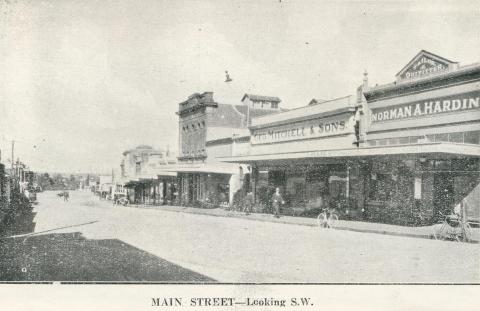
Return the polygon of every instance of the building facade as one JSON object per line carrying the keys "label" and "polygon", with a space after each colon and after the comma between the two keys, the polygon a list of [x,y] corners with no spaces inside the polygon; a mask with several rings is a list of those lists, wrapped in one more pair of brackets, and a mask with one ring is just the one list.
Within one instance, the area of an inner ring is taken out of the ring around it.
{"label": "building facade", "polygon": [[243,188],[244,180],[244,175],[249,169],[243,165],[220,162],[217,158],[245,152],[250,138],[247,126],[253,117],[275,113],[280,111],[278,98],[248,94],[243,97],[240,105],[222,104],[214,101],[212,92],[206,92],[201,94],[197,93],[192,95],[185,101],[179,104],[179,109],[177,113],[179,117],[179,148],[178,167],[174,170],[178,173],[179,181],[179,203],[183,205],[201,205],[207,207],[221,206],[225,207],[230,206],[236,193]]}
{"label": "building facade", "polygon": [[114,200],[122,197],[126,197],[130,203],[159,205],[162,204],[171,204],[177,201],[177,187],[176,172],[166,171],[176,165],[176,155],[168,149],[155,149],[150,146],[144,145],[140,145],[135,148],[127,150],[123,153],[123,158],[120,165],[121,171],[119,176],[115,178],[115,182],[112,188]]}
{"label": "building facade", "polygon": [[221,158],[227,162],[248,164],[252,166],[252,180],[256,203],[260,210],[269,210],[274,189],[280,188],[285,201],[284,212],[311,215],[326,207],[335,208],[343,219],[356,219],[405,225],[431,224],[437,221],[440,215],[450,212],[461,201],[468,205],[468,217],[472,220],[479,220],[480,189],[479,185],[480,131],[480,63],[466,66],[422,50],[397,74],[393,83],[369,87],[366,73],[363,84],[359,88],[356,97],[350,96],[328,101],[322,100],[312,100],[308,106],[288,111],[252,119],[249,129],[251,134],[249,151],[242,155]]}
{"label": "building facade", "polygon": [[378,220],[393,214],[395,218],[402,219],[408,217],[418,218],[432,222],[449,212],[464,199],[468,207],[467,211],[472,219],[479,219],[480,190],[479,183],[480,129],[480,64],[462,66],[458,63],[422,50],[397,74],[393,83],[365,88],[363,92],[365,99],[365,113],[362,146],[382,148],[389,150],[402,149],[402,153],[383,157],[369,163],[367,169],[370,173],[365,180],[367,190],[366,203]]}
{"label": "building facade", "polygon": [[360,117],[359,106],[356,100],[352,95],[332,100],[324,101],[288,111],[252,119],[250,130],[251,136],[249,153],[223,160],[249,164],[252,168],[252,188],[258,211],[271,212],[271,198],[276,188],[279,188],[285,203],[283,210],[286,214],[305,215],[316,213],[327,204],[341,205],[344,210],[348,209],[347,203],[350,209],[362,208],[360,200],[357,205],[352,187],[356,187],[356,176],[358,172],[356,163],[329,155],[339,151],[344,152],[353,148],[358,142],[358,125]]}

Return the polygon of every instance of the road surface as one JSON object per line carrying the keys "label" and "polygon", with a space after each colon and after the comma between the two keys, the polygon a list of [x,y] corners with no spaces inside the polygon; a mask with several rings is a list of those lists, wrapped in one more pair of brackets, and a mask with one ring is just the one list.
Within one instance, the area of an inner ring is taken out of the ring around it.
{"label": "road surface", "polygon": [[35,206],[35,231],[26,235],[3,239],[1,245],[0,280],[91,281],[219,282],[266,283],[288,282],[343,283],[478,283],[480,279],[479,245],[318,228],[296,225],[254,221],[246,219],[218,217],[152,209],[116,206],[107,201],[101,201],[89,192],[71,192],[69,202],[64,202],[53,192],[38,193],[39,204]]}

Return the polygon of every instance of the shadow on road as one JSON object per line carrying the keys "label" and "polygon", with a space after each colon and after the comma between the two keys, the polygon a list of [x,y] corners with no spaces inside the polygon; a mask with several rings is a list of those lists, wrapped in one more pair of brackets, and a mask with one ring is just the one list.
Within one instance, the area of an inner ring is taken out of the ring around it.
{"label": "shadow on road", "polygon": [[188,283],[189,282],[216,282],[213,279],[182,267],[115,239],[95,240],[85,239],[79,231],[74,233],[58,233],[34,236],[5,238],[0,241],[0,281],[63,281],[92,282],[101,281],[110,282],[143,281]]}
{"label": "shadow on road", "polygon": [[[10,237],[20,236],[25,237],[35,235],[39,235],[48,232],[56,231],[62,229],[77,227],[95,223],[99,222],[97,221],[89,221],[91,222],[82,223],[73,225],[58,227],[42,231],[37,232],[33,232],[33,229],[29,231],[25,232],[26,231],[16,231],[16,234],[11,235]],[[35,223],[33,223],[33,228],[35,227]]]}

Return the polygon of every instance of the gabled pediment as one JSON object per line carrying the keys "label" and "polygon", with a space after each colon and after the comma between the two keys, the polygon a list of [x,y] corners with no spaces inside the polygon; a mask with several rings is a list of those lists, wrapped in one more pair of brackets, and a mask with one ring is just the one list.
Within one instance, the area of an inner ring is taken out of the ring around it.
{"label": "gabled pediment", "polygon": [[424,50],[421,50],[396,76],[397,81],[402,80],[420,78],[425,76],[432,75],[452,70],[458,65],[458,63],[439,56]]}

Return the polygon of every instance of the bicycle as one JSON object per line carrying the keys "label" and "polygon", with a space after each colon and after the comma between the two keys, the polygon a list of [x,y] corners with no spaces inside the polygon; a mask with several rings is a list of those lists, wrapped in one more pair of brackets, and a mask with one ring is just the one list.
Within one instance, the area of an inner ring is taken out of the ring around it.
{"label": "bicycle", "polygon": [[433,237],[437,240],[447,240],[461,242],[469,242],[471,235],[471,228],[468,222],[462,221],[458,215],[445,215],[441,213],[439,214],[444,217],[443,221],[435,226],[434,225],[433,232]]}
{"label": "bicycle", "polygon": [[322,212],[317,216],[317,223],[319,227],[332,228],[333,228],[335,223],[337,222],[339,218],[337,214],[333,211],[328,209],[329,208],[324,208]]}

